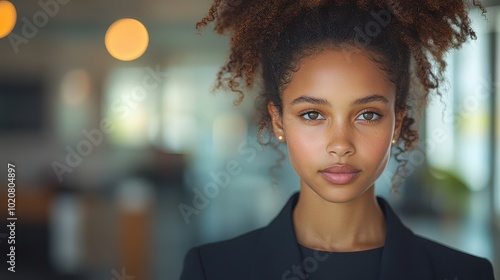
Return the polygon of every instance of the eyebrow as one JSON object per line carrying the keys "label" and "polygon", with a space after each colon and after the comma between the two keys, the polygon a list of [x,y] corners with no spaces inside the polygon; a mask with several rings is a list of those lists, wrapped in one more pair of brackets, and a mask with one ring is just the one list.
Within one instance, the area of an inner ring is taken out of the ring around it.
{"label": "eyebrow", "polygon": [[292,102],[289,104],[294,105],[302,103],[309,103],[319,105],[323,105],[331,107],[331,105],[329,101],[325,99],[308,96],[300,96],[292,101]]}
{"label": "eyebrow", "polygon": [[[327,100],[323,98],[320,98],[308,96],[300,96],[292,101],[292,102],[289,104],[294,105],[302,103],[307,103],[326,106],[331,107],[331,103]],[[389,104],[389,100],[385,97],[381,95],[375,94],[361,98],[359,98],[355,100],[350,104],[351,106],[365,104],[375,102],[380,102],[385,104]]]}
{"label": "eyebrow", "polygon": [[356,105],[365,104],[375,102],[380,102],[386,104],[390,103],[389,102],[389,100],[385,97],[381,95],[375,94],[369,96],[357,99],[351,103],[351,106]]}

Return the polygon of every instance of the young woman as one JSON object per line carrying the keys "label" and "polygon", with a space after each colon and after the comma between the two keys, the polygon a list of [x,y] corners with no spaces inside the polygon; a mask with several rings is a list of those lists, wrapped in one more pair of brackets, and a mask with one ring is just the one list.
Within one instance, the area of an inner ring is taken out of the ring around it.
{"label": "young woman", "polygon": [[[488,260],[455,250],[415,234],[402,223],[385,200],[375,196],[374,183],[386,167],[393,148],[400,163],[398,171],[403,173],[405,161],[398,156],[414,147],[418,139],[415,122],[431,94],[438,95],[446,64],[443,57],[448,50],[459,47],[470,38],[476,39],[470,23],[467,4],[460,0],[435,1],[431,0],[409,1],[376,0],[372,1],[273,0],[233,1],[215,0],[207,16],[197,24],[197,29],[214,20],[217,33],[232,32],[231,52],[228,62],[219,72],[217,88],[225,85],[239,94],[238,103],[244,97],[240,81],[244,78],[249,88],[257,78],[262,80],[259,101],[261,115],[260,130],[269,129],[279,142],[286,143],[291,164],[300,178],[300,191],[293,195],[278,215],[269,225],[232,239],[193,247],[186,255],[181,279],[384,279],[438,279],[477,280],[494,279],[492,265]],[[393,181],[394,188],[399,181],[397,176]],[[485,13],[483,6],[474,2]]]}

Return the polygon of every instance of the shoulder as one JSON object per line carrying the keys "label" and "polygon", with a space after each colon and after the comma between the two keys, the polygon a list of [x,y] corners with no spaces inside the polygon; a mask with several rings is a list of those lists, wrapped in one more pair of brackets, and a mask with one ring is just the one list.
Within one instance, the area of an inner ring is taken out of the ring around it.
{"label": "shoulder", "polygon": [[[221,258],[231,260],[237,259],[241,258],[241,255],[248,255],[256,243],[261,233],[265,227],[264,227],[245,233],[233,238],[221,241],[213,242],[201,245],[193,248],[198,250],[203,257],[217,258]],[[242,254],[243,251],[246,254]]]}
{"label": "shoulder", "polygon": [[216,279],[228,279],[225,275],[236,275],[247,267],[255,256],[253,251],[261,233],[265,227],[262,227],[230,239],[208,243],[190,248],[184,258],[184,265],[181,280],[186,279],[206,279],[209,274]]}
{"label": "shoulder", "polygon": [[209,243],[191,248],[187,253],[184,259],[184,268],[181,276],[181,280],[188,279],[240,279],[251,276],[241,275],[242,270],[248,273],[254,273],[251,279],[258,279],[262,273],[282,273],[281,269],[288,266],[292,263],[297,263],[300,257],[296,243],[292,219],[292,212],[294,207],[298,200],[299,192],[295,192],[288,200],[277,216],[267,225],[245,233],[233,238],[221,241]]}
{"label": "shoulder", "polygon": [[448,280],[459,279],[494,280],[492,263],[485,258],[475,256],[424,237],[414,233],[417,242],[425,249],[432,264],[435,273],[438,279],[447,279],[445,276],[453,275],[454,278]]}
{"label": "shoulder", "polygon": [[390,264],[390,268],[387,273],[393,275],[407,273],[411,269],[411,274],[415,274],[414,279],[430,279],[428,278],[443,280],[466,280],[470,279],[479,280],[494,280],[492,264],[487,259],[471,255],[415,233],[405,225],[402,222],[387,202],[381,197],[377,197],[386,217],[387,232],[384,253],[386,257],[386,265]]}

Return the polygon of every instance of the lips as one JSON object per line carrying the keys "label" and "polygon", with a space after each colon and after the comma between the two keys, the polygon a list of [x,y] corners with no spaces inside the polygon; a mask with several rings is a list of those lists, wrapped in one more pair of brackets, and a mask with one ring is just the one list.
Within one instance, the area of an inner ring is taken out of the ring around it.
{"label": "lips", "polygon": [[345,165],[334,165],[324,169],[320,171],[321,175],[328,181],[333,184],[343,185],[348,184],[355,180],[362,171],[350,165]]}

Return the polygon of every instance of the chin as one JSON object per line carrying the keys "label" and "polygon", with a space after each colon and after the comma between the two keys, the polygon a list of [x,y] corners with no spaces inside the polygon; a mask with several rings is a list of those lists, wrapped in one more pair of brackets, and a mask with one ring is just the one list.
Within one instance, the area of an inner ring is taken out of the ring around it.
{"label": "chin", "polygon": [[345,203],[350,202],[363,195],[369,188],[362,189],[358,186],[350,185],[325,185],[318,188],[312,188],[313,191],[326,201],[333,203]]}

